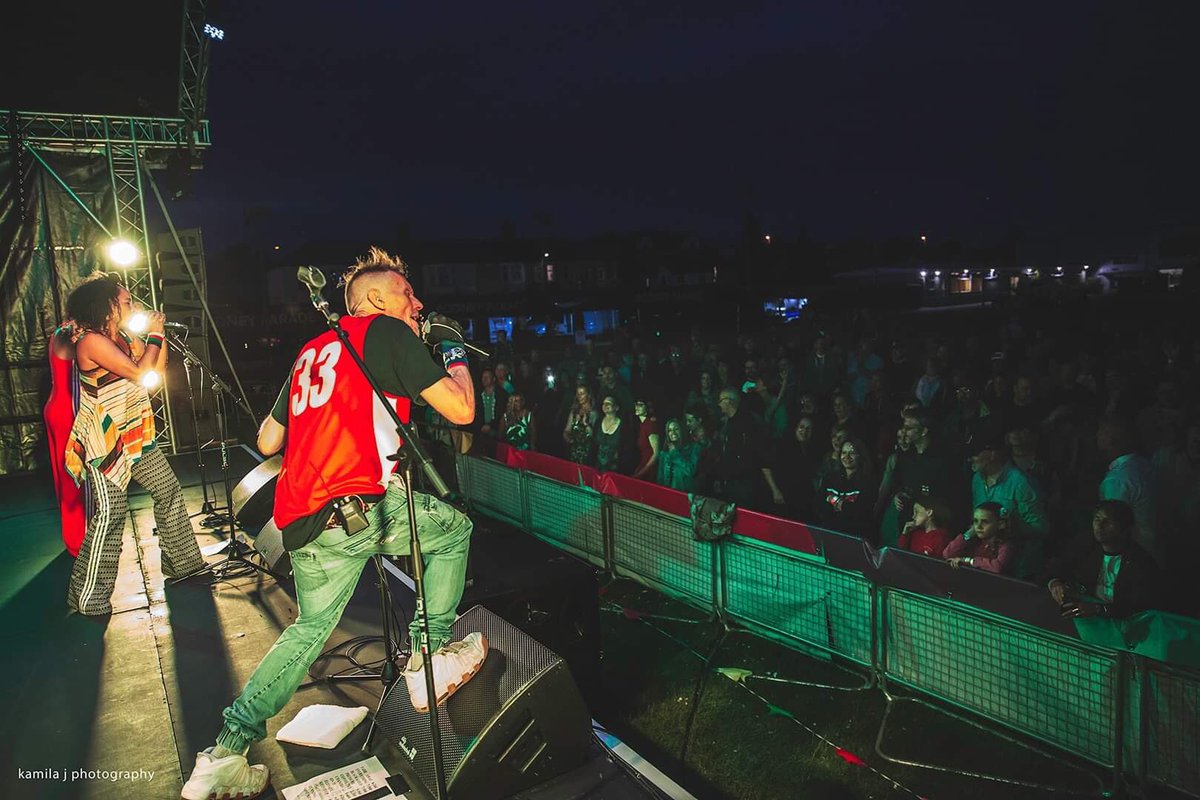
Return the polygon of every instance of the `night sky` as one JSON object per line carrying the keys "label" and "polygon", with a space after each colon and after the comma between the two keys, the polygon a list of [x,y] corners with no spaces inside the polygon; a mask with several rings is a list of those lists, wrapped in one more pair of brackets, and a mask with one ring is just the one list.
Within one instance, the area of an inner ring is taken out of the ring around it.
{"label": "night sky", "polygon": [[[213,48],[209,108],[214,143],[190,201],[176,204],[177,223],[202,224],[211,249],[246,237],[246,210],[256,208],[254,236],[277,236],[285,246],[316,238],[390,240],[402,225],[415,237],[494,236],[509,219],[520,236],[571,236],[614,230],[679,228],[714,238],[735,238],[749,212],[780,239],[804,233],[815,239],[903,235],[986,239],[1010,235],[1125,240],[1198,223],[1200,2],[925,3],[911,0],[718,2],[414,3],[224,3],[212,5],[211,19],[227,33]],[[146,73],[145,95],[173,97],[178,48],[177,22],[137,36]],[[104,79],[119,58],[89,57],[87,78],[52,83],[44,109],[72,89],[111,104],[130,91],[129,81]],[[15,104],[0,91],[0,108]]]}

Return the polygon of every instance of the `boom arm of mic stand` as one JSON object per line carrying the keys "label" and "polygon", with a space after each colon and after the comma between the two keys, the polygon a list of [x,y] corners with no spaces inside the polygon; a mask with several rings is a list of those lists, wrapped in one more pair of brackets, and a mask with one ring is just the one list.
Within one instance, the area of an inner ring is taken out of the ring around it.
{"label": "boom arm of mic stand", "polygon": [[392,404],[388,402],[384,392],[368,369],[362,357],[351,344],[347,333],[338,323],[340,316],[335,312],[330,311],[328,304],[317,290],[311,296],[314,307],[324,316],[329,327],[334,331],[361,371],[393,421],[403,442],[401,452],[411,458],[412,462],[426,477],[435,494],[441,499],[448,498],[450,490],[421,446],[410,424],[402,421]]}
{"label": "boom arm of mic stand", "polygon": [[184,339],[172,331],[168,330],[166,335],[170,342],[173,349],[177,351],[186,359],[200,366],[209,376],[213,384],[227,395],[233,398],[236,405],[255,419],[253,413],[238,394],[202,359],[188,347]]}

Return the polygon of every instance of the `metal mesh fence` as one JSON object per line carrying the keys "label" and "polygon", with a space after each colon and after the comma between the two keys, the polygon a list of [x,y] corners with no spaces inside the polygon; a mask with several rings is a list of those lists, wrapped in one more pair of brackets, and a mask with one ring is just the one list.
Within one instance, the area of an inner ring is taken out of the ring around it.
{"label": "metal mesh fence", "polygon": [[612,505],[613,570],[615,574],[637,577],[669,594],[696,602],[705,608],[712,608],[715,600],[713,593],[714,544],[693,539],[690,521],[635,503],[614,499]]}
{"label": "metal mesh fence", "polygon": [[526,528],[525,513],[525,499],[522,485],[523,481],[521,472],[494,461],[476,458],[468,458],[459,463],[465,465],[467,494],[473,505],[481,511],[518,527]]}
{"label": "metal mesh fence", "polygon": [[603,495],[587,488],[570,485],[527,472],[526,479],[530,516],[530,531],[538,536],[563,546],[598,566],[606,566],[602,517]]}
{"label": "metal mesh fence", "polygon": [[1140,666],[1147,671],[1146,689],[1141,699],[1142,713],[1146,715],[1145,724],[1146,736],[1142,744],[1146,751],[1147,778],[1200,797],[1200,674],[1173,669],[1163,664],[1143,659]]}
{"label": "metal mesh fence", "polygon": [[834,568],[786,549],[735,536],[722,541],[724,608],[732,616],[869,666],[873,663],[874,647],[872,625],[872,583],[863,576]]}
{"label": "metal mesh fence", "polygon": [[882,592],[887,629],[884,669],[888,679],[917,689],[1100,764],[1113,766],[1119,718],[1120,655],[990,614],[962,604],[889,589]]}

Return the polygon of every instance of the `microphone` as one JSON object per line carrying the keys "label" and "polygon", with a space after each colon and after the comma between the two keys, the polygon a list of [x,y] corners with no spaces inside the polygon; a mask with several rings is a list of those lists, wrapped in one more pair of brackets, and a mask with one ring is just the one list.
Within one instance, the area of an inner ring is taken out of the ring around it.
{"label": "microphone", "polygon": [[[468,350],[483,358],[490,358],[490,353],[482,348],[459,337],[454,338],[450,337],[445,337],[458,341]],[[433,325],[429,315],[421,317],[420,334],[422,339],[428,341]]]}
{"label": "microphone", "polygon": [[297,277],[299,281],[307,287],[312,295],[317,295],[326,284],[326,276],[318,269],[311,266],[302,266],[297,269]]}
{"label": "microphone", "polygon": [[189,327],[185,324],[174,322],[168,321],[164,321],[163,325],[168,328],[184,331],[190,331]]}
{"label": "microphone", "polygon": [[329,310],[329,305],[320,292],[326,284],[326,276],[318,268],[311,266],[300,266],[297,270],[297,279],[309,289],[310,300],[315,308],[331,322],[335,322],[339,319],[339,315]]}

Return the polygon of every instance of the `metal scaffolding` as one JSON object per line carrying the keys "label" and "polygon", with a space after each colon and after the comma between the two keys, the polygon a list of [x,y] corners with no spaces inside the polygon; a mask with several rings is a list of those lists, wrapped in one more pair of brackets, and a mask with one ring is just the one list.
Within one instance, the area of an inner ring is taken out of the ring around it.
{"label": "metal scaffolding", "polygon": [[[187,168],[198,168],[201,153],[211,145],[208,121],[202,118],[206,110],[208,69],[211,43],[205,33],[208,0],[184,0],[179,83],[179,118],[154,118],[0,110],[0,139],[20,152],[28,150],[99,226],[111,235],[128,240],[140,250],[142,257],[138,263],[122,269],[124,283],[133,295],[159,307],[155,255],[146,222],[143,179],[144,169],[162,167],[171,153],[183,151],[188,154]],[[115,219],[102,222],[42,156],[41,152],[86,154],[106,157],[115,208]],[[160,443],[174,453],[176,444],[169,393],[164,383],[163,390],[152,398],[156,426],[161,436]]]}

